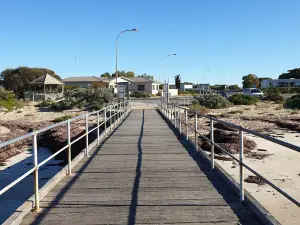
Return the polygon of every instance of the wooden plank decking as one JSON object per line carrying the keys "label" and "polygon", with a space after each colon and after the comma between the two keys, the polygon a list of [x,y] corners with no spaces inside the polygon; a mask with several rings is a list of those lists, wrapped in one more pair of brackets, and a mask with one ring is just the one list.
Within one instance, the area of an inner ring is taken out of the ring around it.
{"label": "wooden plank decking", "polygon": [[92,150],[91,157],[86,158],[75,167],[72,176],[64,178],[41,202],[41,209],[39,213],[33,212],[27,215],[22,224],[139,224],[258,224],[251,211],[246,207],[240,207],[239,199],[226,183],[221,180],[217,173],[211,172],[205,163],[194,160],[180,142],[168,125],[155,110],[134,110],[118,129],[98,147]]}

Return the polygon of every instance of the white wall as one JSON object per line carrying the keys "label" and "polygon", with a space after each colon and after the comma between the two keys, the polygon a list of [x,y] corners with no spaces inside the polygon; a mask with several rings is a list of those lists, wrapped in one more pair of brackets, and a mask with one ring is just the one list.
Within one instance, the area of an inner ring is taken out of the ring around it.
{"label": "white wall", "polygon": [[[109,84],[109,88],[114,88],[114,92],[116,95],[117,91],[116,84],[116,79],[112,79],[114,80],[110,80]],[[118,80],[118,84],[121,83],[130,83],[128,81],[122,78],[118,77],[117,82]]]}
{"label": "white wall", "polygon": [[[132,92],[146,92],[150,94],[157,94],[159,89],[159,84],[154,83],[150,82],[136,82],[132,83],[132,81],[129,85],[129,90]],[[144,85],[144,90],[138,90],[138,85]]]}
{"label": "white wall", "polygon": [[[300,79],[273,79],[275,80],[271,79],[265,79],[267,80],[262,80],[261,84],[261,88],[267,88],[271,86],[272,87],[282,87],[284,82],[285,86],[292,85],[298,87],[296,86],[300,86]],[[271,83],[272,85],[269,84]]]}
{"label": "white wall", "polygon": [[193,89],[193,85],[191,84],[180,84],[180,90],[182,91],[189,90]]}
{"label": "white wall", "polygon": [[178,89],[169,89],[169,91],[170,97],[174,96],[178,96]]}

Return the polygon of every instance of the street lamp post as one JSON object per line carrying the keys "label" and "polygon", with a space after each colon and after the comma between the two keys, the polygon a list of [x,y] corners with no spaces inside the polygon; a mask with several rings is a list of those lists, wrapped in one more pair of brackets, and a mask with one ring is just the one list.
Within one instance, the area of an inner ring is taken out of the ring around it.
{"label": "street lamp post", "polygon": [[[166,56],[164,60],[164,70],[166,66],[166,59],[171,56],[175,56],[178,54],[170,54]],[[164,76],[165,78],[165,84],[166,82],[166,76]]]}
{"label": "street lamp post", "polygon": [[123,33],[131,31],[136,32],[139,30],[135,28],[133,29],[125,30],[118,34],[120,35],[117,36],[116,43],[116,94],[118,94],[118,89],[117,91],[118,85],[118,42],[119,36]]}
{"label": "street lamp post", "polygon": [[[202,91],[203,89],[203,94],[204,92],[204,76],[205,72],[209,72],[211,70],[204,70],[203,73],[203,77],[202,78],[203,82],[202,87],[203,85]],[[200,93],[201,95],[201,91],[200,89]]]}

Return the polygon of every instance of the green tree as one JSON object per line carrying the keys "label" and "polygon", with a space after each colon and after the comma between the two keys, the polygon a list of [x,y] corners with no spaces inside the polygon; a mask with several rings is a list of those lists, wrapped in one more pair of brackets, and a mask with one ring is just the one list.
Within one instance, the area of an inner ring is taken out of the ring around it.
{"label": "green tree", "polygon": [[0,77],[0,79],[3,79],[5,88],[13,91],[17,93],[17,94],[29,88],[29,83],[34,80],[48,73],[50,75],[60,80],[61,80],[60,76],[59,76],[52,70],[44,68],[35,68],[23,67],[19,67],[15,69],[7,69],[1,72]]}
{"label": "green tree", "polygon": [[249,75],[243,76],[242,80],[243,80],[242,84],[243,82],[243,88],[250,88],[255,87],[253,86],[259,87],[259,81],[258,77],[254,74],[247,74]]}
{"label": "green tree", "polygon": [[129,77],[135,77],[135,73],[131,71],[129,71],[127,72],[126,73],[125,77],[131,78]]}
{"label": "green tree", "polygon": [[289,69],[287,73],[282,73],[279,77],[278,79],[289,79],[293,78],[296,79],[300,79],[300,68],[296,68],[291,70],[290,71]]}
{"label": "green tree", "polygon": [[108,72],[104,72],[106,73],[101,74],[101,77],[108,77],[109,78],[113,76]]}
{"label": "green tree", "polygon": [[229,85],[228,88],[230,90],[240,90],[241,88],[236,84],[234,85]]}
{"label": "green tree", "polygon": [[[126,73],[123,69],[122,71],[118,71],[118,77],[122,77],[120,76],[126,77]],[[112,77],[116,77],[116,74],[114,73],[113,72]]]}
{"label": "green tree", "polygon": [[259,87],[261,87],[261,82],[264,80],[272,79],[273,78],[263,77],[261,78],[259,78]]}
{"label": "green tree", "polygon": [[181,74],[175,76],[175,83],[176,89],[178,89],[179,91],[180,87],[181,79],[180,75]]}
{"label": "green tree", "polygon": [[138,75],[138,77],[142,77],[146,79],[153,80],[154,80],[154,77],[151,75],[144,73],[145,74]]}

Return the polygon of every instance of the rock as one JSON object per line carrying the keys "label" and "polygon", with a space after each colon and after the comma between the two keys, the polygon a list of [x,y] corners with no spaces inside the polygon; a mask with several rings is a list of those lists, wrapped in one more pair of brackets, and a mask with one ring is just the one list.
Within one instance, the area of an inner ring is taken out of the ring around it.
{"label": "rock", "polygon": [[255,183],[259,185],[264,185],[265,183],[265,181],[259,177],[257,176],[250,176],[252,175],[249,176],[245,179],[244,180],[245,182],[250,183]]}
{"label": "rock", "polygon": [[0,126],[0,135],[6,134],[10,132],[10,129],[7,128],[3,126]]}
{"label": "rock", "polygon": [[4,107],[0,106],[0,112],[5,112],[9,110]]}

